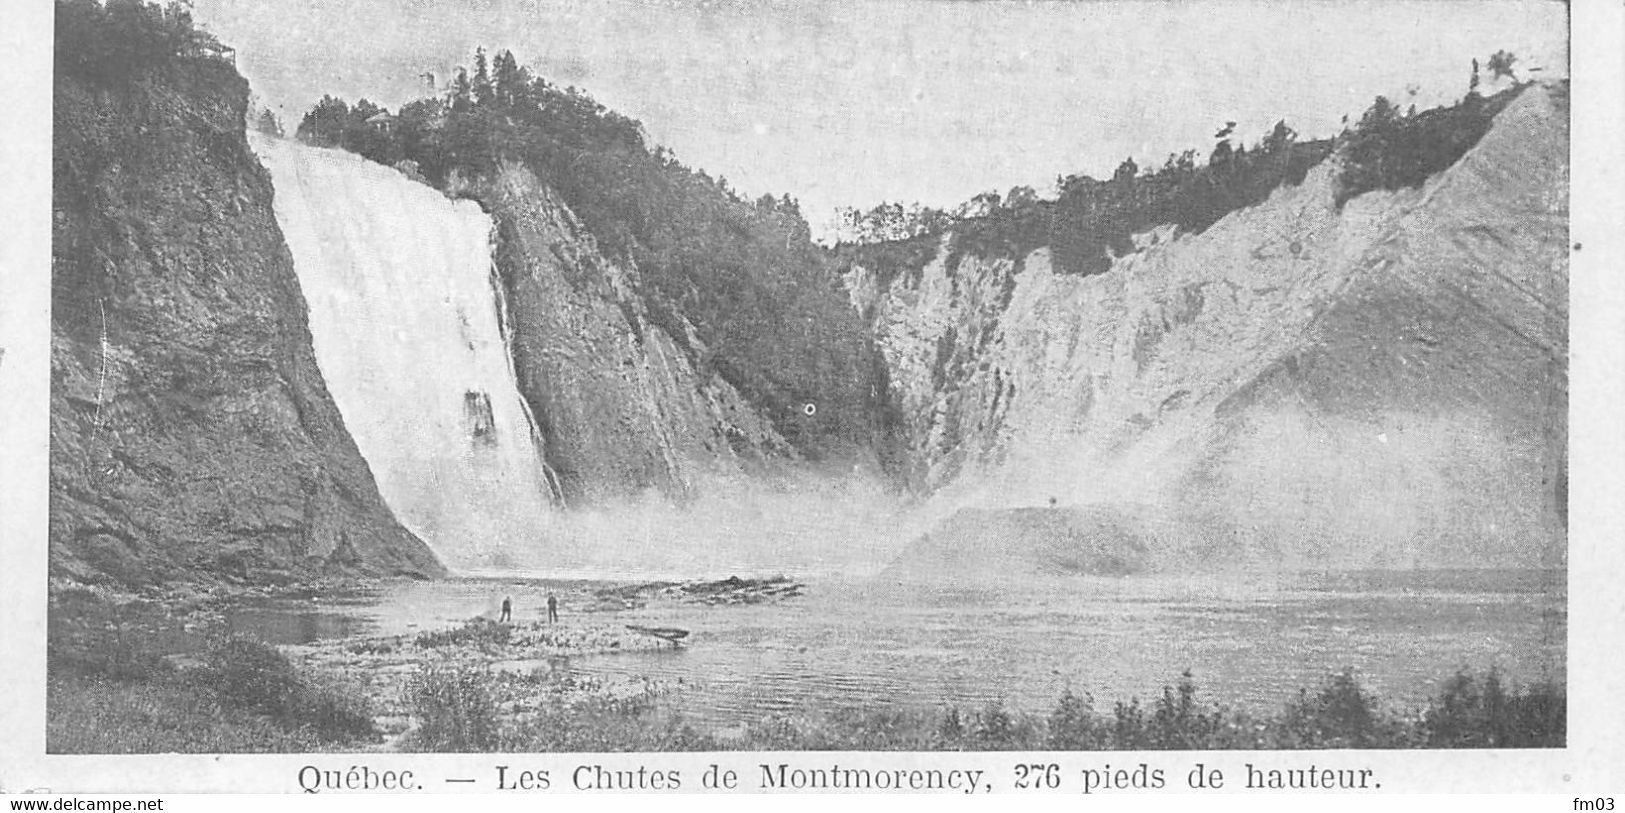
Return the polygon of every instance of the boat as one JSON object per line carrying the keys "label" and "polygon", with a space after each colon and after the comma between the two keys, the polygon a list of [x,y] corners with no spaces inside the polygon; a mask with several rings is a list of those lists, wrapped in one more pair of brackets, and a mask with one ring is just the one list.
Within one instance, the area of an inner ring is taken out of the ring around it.
{"label": "boat", "polygon": [[672,627],[652,627],[627,624],[626,628],[632,631],[661,639],[669,642],[675,647],[680,646],[683,639],[690,635],[690,630]]}

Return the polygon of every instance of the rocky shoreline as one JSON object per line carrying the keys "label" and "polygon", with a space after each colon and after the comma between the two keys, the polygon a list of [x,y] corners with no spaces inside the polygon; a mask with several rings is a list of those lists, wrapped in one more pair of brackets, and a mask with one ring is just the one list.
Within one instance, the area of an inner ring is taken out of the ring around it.
{"label": "rocky shoreline", "polygon": [[626,630],[608,619],[573,619],[569,624],[549,625],[544,622],[504,624],[479,617],[462,625],[411,635],[366,636],[279,647],[299,667],[332,675],[358,688],[368,700],[376,726],[384,734],[386,750],[413,727],[412,689],[425,670],[486,671],[504,695],[498,706],[504,717],[521,719],[535,712],[541,703],[570,703],[590,697],[634,695],[648,690],[646,682],[627,681],[616,683],[581,679],[560,669],[562,660],[571,656],[654,650],[670,644]]}
{"label": "rocky shoreline", "polygon": [[603,678],[580,675],[566,668],[570,657],[678,650],[685,644],[625,622],[619,613],[664,605],[742,606],[781,601],[804,595],[806,586],[781,575],[760,580],[735,577],[715,581],[576,584],[558,591],[559,599],[572,610],[560,622],[522,621],[506,623],[481,615],[457,624],[418,629],[411,633],[353,636],[279,647],[300,668],[329,675],[356,687],[367,698],[386,751],[397,747],[414,726],[413,696],[427,673],[479,673],[503,721],[523,723],[544,711],[589,702],[616,702],[658,696],[681,688],[634,676]]}

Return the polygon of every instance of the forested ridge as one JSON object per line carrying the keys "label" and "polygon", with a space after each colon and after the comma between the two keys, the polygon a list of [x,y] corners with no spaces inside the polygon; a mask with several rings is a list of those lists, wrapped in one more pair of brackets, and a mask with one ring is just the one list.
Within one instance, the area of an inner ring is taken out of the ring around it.
{"label": "forested ridge", "polygon": [[942,236],[949,235],[949,266],[965,254],[1018,261],[1037,248],[1049,248],[1057,272],[1087,276],[1107,272],[1114,257],[1133,251],[1132,235],[1163,225],[1173,225],[1187,233],[1201,233],[1228,213],[1264,202],[1276,188],[1300,185],[1308,171],[1337,152],[1341,157],[1336,198],[1338,205],[1370,190],[1414,187],[1458,161],[1487,131],[1493,119],[1527,83],[1516,80],[1516,55],[1501,50],[1485,63],[1493,79],[1511,79],[1511,86],[1489,96],[1481,94],[1481,65],[1473,61],[1467,93],[1456,103],[1420,111],[1379,95],[1359,119],[1332,138],[1304,140],[1284,119],[1249,146],[1236,133],[1236,122],[1225,122],[1214,134],[1215,143],[1204,162],[1194,148],[1168,155],[1161,167],[1139,165],[1132,157],[1121,162],[1108,180],[1077,173],[1056,178],[1056,197],[1041,199],[1030,186],[983,193],[951,211],[888,202],[867,211],[847,210],[843,216],[853,238],[833,251],[843,266],[863,265],[887,284],[901,272],[915,272],[937,256]]}

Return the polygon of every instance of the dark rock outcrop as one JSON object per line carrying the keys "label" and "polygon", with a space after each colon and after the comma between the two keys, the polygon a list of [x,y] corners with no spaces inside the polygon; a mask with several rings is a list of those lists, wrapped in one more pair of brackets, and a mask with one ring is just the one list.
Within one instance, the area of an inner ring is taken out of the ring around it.
{"label": "dark rock outcrop", "polygon": [[313,356],[303,297],[272,211],[272,185],[246,144],[243,125],[248,86],[227,62],[196,57],[137,76],[58,75],[55,88],[50,540],[52,576],[127,585],[198,579],[280,580],[320,572],[432,576],[444,572],[430,551],[392,518],[327,391]]}

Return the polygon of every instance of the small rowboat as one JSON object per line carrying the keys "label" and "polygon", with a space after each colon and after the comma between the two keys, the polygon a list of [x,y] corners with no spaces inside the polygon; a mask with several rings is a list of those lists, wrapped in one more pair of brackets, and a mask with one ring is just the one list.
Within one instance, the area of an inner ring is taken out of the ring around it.
{"label": "small rowboat", "polygon": [[671,643],[675,647],[680,646],[682,640],[690,635],[690,631],[685,629],[670,627],[651,627],[627,624],[625,628],[638,633],[652,636]]}

